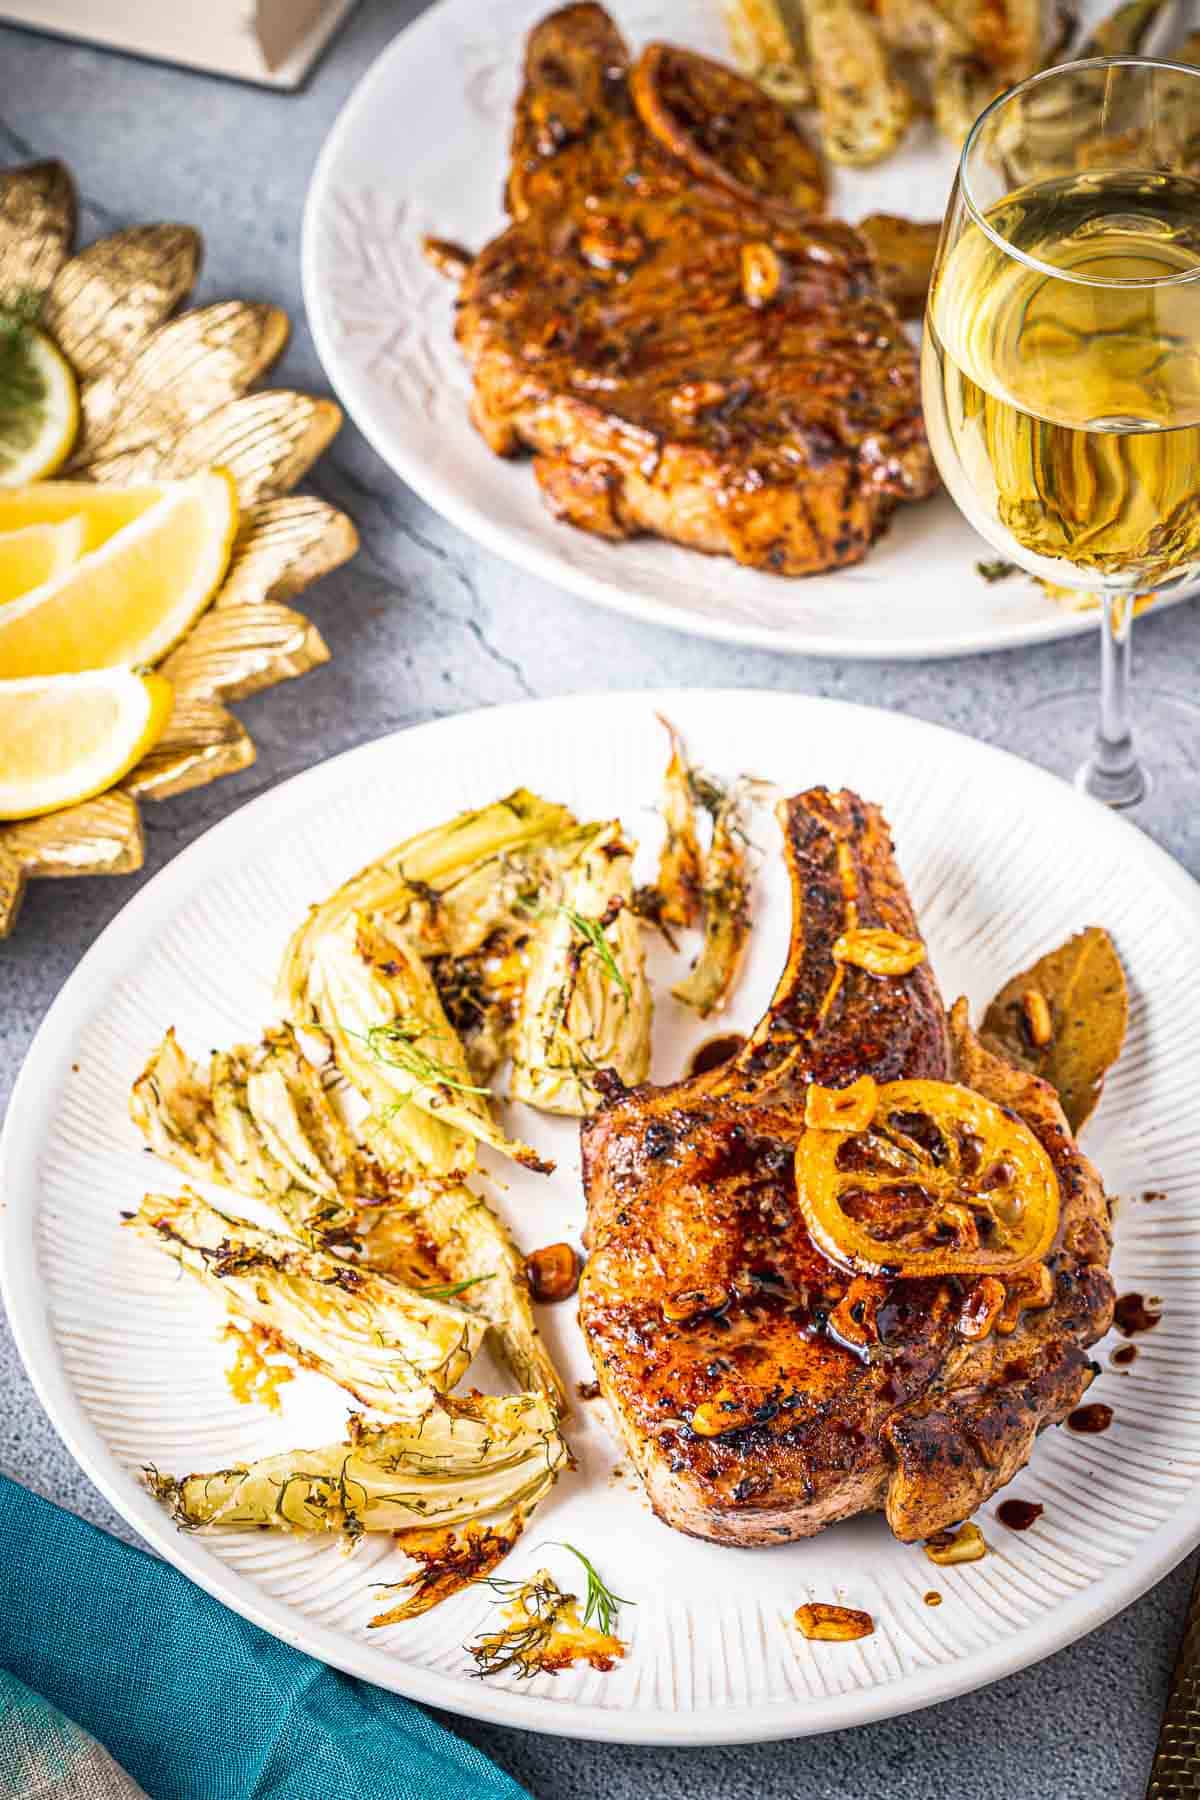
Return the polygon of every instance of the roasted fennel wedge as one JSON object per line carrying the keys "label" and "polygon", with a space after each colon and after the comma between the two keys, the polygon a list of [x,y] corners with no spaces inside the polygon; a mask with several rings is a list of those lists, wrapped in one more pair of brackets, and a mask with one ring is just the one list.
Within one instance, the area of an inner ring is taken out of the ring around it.
{"label": "roasted fennel wedge", "polygon": [[691,774],[680,735],[667,720],[662,721],[670,737],[670,755],[664,775],[660,809],[665,833],[659,859],[654,892],[656,921],[668,929],[690,927],[700,917],[703,881],[703,859],[697,828],[691,785]]}
{"label": "roasted fennel wedge", "polygon": [[545,1111],[581,1116],[594,1110],[602,1098],[597,1075],[610,1069],[628,1086],[644,1080],[649,1069],[652,1004],[638,922],[633,909],[632,851],[617,820],[592,827],[538,911],[528,951],[529,971],[513,1035],[511,1095]]}
{"label": "roasted fennel wedge", "polygon": [[785,107],[807,105],[813,97],[802,20],[796,0],[725,0],[724,11],[733,61],[739,68]]}
{"label": "roasted fennel wedge", "polygon": [[[507,1137],[493,1116],[489,1089],[473,1081],[461,1043],[448,1020],[431,975],[416,946],[399,927],[384,928],[375,920],[353,913],[334,930],[322,936],[315,945],[311,986],[318,1026],[326,1033],[338,1065],[394,1136],[401,1136],[435,1175],[472,1167],[476,1139],[531,1169],[544,1173],[550,1170],[531,1147]],[[413,1109],[429,1118],[430,1127],[419,1135]]]}
{"label": "roasted fennel wedge", "polygon": [[312,1533],[336,1532],[352,1543],[368,1532],[397,1532],[423,1523],[450,1526],[472,1519],[532,1506],[547,1493],[570,1456],[553,1408],[543,1395],[441,1399],[421,1420],[373,1425],[352,1414],[347,1442],[275,1454],[245,1466],[173,1477],[148,1466],[143,1473],[148,1487],[182,1529],[274,1529]]}
{"label": "roasted fennel wedge", "polygon": [[420,1418],[468,1372],[487,1328],[482,1318],[405,1285],[392,1275],[295,1244],[284,1237],[229,1216],[187,1191],[176,1198],[151,1193],[126,1223],[140,1236],[165,1252],[214,1294],[232,1315],[264,1331],[297,1362],[332,1379],[364,1405],[391,1417]]}
{"label": "roasted fennel wedge", "polygon": [[[319,940],[355,914],[383,912],[399,923],[420,902],[426,928],[438,918],[443,894],[470,875],[480,876],[485,891],[492,894],[494,877],[514,855],[529,846],[544,844],[575,824],[569,810],[520,788],[501,800],[409,838],[369,864],[322,903],[313,907],[289,940],[279,976],[278,999],[283,1012],[297,1024],[312,1022],[313,1014],[308,988],[314,951]],[[440,919],[427,946],[428,954],[455,947],[445,939]],[[470,909],[461,902],[454,915],[461,922]]]}
{"label": "roasted fennel wedge", "polygon": [[523,1258],[503,1222],[481,1196],[462,1184],[431,1184],[413,1189],[404,1201],[374,1211],[365,1222],[361,1248],[365,1261],[382,1270],[393,1266],[414,1225],[430,1242],[459,1304],[479,1314],[493,1333],[493,1346],[520,1388],[543,1393],[563,1420],[569,1411],[567,1394],[535,1323]]}
{"label": "roasted fennel wedge", "polygon": [[377,1196],[383,1179],[356,1148],[317,1072],[302,1054],[289,1027],[267,1033],[262,1044],[214,1053],[206,1070],[188,1060],[171,1028],[148,1060],[132,1091],[130,1110],[149,1147],[190,1178],[217,1183],[274,1205],[299,1234],[313,1238],[340,1234],[355,1221],[357,1195]]}
{"label": "roasted fennel wedge", "polygon": [[746,809],[752,784],[743,778],[725,790],[703,777],[693,777],[693,789],[712,816],[712,837],[704,862],[703,907],[703,942],[698,956],[688,975],[671,989],[674,997],[706,1018],[726,1006],[741,968],[751,929],[750,879]]}
{"label": "roasted fennel wedge", "polygon": [[874,15],[855,0],[801,0],[824,148],[833,162],[860,167],[880,161],[899,145],[913,113],[912,96],[892,69]]}

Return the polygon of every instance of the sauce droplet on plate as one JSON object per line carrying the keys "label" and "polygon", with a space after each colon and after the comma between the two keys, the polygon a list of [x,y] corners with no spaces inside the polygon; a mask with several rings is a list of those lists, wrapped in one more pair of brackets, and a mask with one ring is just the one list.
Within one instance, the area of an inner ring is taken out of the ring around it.
{"label": "sauce droplet on plate", "polygon": [[936,1590],[928,1590],[923,1597],[924,1602],[927,1606],[934,1607],[939,1606],[942,1602],[943,1595]]}
{"label": "sauce droplet on plate", "polygon": [[1068,1428],[1078,1433],[1097,1434],[1106,1431],[1113,1421],[1113,1408],[1105,1403],[1095,1402],[1081,1406],[1070,1413],[1066,1421]]}
{"label": "sauce droplet on plate", "polygon": [[1011,1498],[999,1504],[996,1510],[996,1515],[999,1521],[1010,1529],[1017,1531],[1024,1531],[1030,1528],[1044,1512],[1043,1505],[1026,1501],[1016,1498]]}
{"label": "sauce droplet on plate", "polygon": [[1130,1343],[1126,1343],[1113,1349],[1110,1356],[1110,1364],[1120,1368],[1127,1368],[1135,1361],[1139,1353],[1137,1345]]}
{"label": "sauce droplet on plate", "polygon": [[1143,1295],[1137,1292],[1130,1292],[1119,1297],[1114,1308],[1114,1326],[1123,1335],[1129,1337],[1156,1327],[1161,1317],[1161,1310],[1151,1307]]}
{"label": "sauce droplet on plate", "polygon": [[710,1039],[697,1048],[689,1061],[687,1072],[689,1078],[701,1075],[721,1066],[728,1061],[742,1049],[746,1041],[744,1035],[739,1033],[726,1033]]}

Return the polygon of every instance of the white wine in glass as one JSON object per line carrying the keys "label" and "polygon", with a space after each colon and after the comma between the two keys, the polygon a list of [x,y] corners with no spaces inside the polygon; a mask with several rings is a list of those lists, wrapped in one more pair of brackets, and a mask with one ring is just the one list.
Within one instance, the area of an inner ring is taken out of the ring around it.
{"label": "white wine in glass", "polygon": [[[1078,777],[1085,789],[1113,806],[1136,805],[1147,789],[1129,725],[1129,655],[1134,596],[1200,580],[1200,70],[1139,59],[1104,59],[1052,69],[995,102],[979,119],[964,148],[930,288],[923,351],[923,398],[930,443],[946,486],[968,519],[1007,558],[1054,584],[1094,591],[1103,601],[1102,693],[1092,750]],[[1023,748],[1054,763],[1065,742],[1063,718],[1078,715],[1077,695],[1039,706]],[[1200,743],[1200,711],[1187,725]]]}

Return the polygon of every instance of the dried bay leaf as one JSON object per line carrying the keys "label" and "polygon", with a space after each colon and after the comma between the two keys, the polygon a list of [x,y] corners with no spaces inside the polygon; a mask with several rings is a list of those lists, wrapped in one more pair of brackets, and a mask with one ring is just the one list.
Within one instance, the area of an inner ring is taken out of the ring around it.
{"label": "dried bay leaf", "polygon": [[[1055,1087],[1072,1130],[1077,1133],[1097,1105],[1105,1075],[1120,1053],[1128,1020],[1128,991],[1120,961],[1109,934],[1100,927],[1088,927],[1008,981],[991,1002],[984,1016],[981,1037],[986,1047],[1012,1065],[1043,1077]],[[1048,1041],[1038,1044],[1030,1016],[1036,1021],[1040,994],[1050,1015]]]}

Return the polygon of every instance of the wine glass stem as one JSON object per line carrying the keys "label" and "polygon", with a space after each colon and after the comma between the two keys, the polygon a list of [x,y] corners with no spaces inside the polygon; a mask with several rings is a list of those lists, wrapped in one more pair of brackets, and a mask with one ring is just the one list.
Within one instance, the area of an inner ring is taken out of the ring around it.
{"label": "wine glass stem", "polygon": [[1099,717],[1095,733],[1093,754],[1080,772],[1079,781],[1085,792],[1109,806],[1119,808],[1135,805],[1146,796],[1146,780],[1134,750],[1131,723],[1131,640],[1134,606],[1133,595],[1104,593],[1101,639],[1101,684]]}

